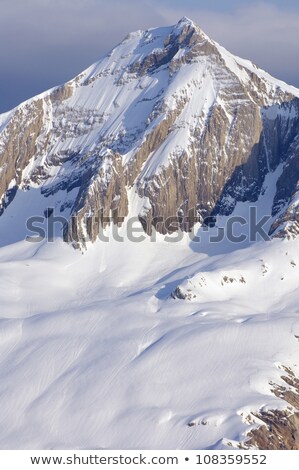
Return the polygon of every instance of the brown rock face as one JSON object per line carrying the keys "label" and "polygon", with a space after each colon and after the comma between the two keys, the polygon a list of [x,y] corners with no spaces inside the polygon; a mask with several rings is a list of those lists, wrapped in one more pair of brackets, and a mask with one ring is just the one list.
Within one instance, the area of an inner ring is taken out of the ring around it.
{"label": "brown rock face", "polygon": [[299,413],[290,416],[288,412],[277,410],[271,410],[273,411],[263,412],[257,415],[258,418],[262,420],[265,424],[256,430],[249,433],[250,440],[246,443],[250,446],[263,450],[299,450],[299,439],[298,435],[299,423]]}
{"label": "brown rock face", "polygon": [[[293,231],[298,233],[298,217],[288,205],[297,192],[298,172],[299,101],[290,91],[252,65],[248,67],[223,50],[189,20],[183,19],[174,27],[140,32],[130,35],[103,60],[68,83],[22,105],[14,112],[0,134],[0,185],[1,211],[5,210],[19,188],[23,191],[32,186],[40,188],[41,195],[45,200],[63,190],[70,197],[58,207],[61,213],[70,208],[71,219],[64,231],[64,238],[78,246],[88,240],[95,241],[102,226],[107,225],[109,216],[114,223],[120,223],[128,214],[128,192],[133,190],[138,196],[140,204],[137,214],[146,232],[151,233],[153,227],[164,233],[178,229],[189,230],[197,220],[202,221],[205,217],[231,213],[237,201],[256,201],[261,192],[265,176],[280,165],[284,166],[278,182],[273,207],[273,222],[271,233],[276,233],[288,220],[293,220]],[[166,225],[157,221],[175,217],[178,221],[176,225]]]}
{"label": "brown rock face", "polygon": [[293,408],[285,410],[270,410],[266,412],[255,413],[255,415],[266,424],[248,433],[249,438],[246,442],[246,448],[254,447],[263,450],[299,450],[299,381],[291,370],[286,368],[287,375],[281,377],[287,386],[280,386],[274,385],[273,392],[276,396],[282,399]]}
{"label": "brown rock face", "polygon": [[81,184],[77,198],[75,202],[76,212],[72,217],[70,223],[65,232],[65,240],[72,242],[76,246],[87,241],[95,242],[99,233],[101,227],[105,228],[106,225],[109,224],[110,212],[112,212],[112,222],[118,224],[128,214],[128,202],[125,181],[124,170],[122,164],[122,158],[118,155],[111,155],[106,159],[109,160],[111,170],[108,173],[101,170],[96,174],[92,174],[89,179],[86,179],[86,183]]}
{"label": "brown rock face", "polygon": [[6,194],[10,203],[15,193],[15,190],[22,181],[22,172],[39,150],[37,140],[42,133],[43,125],[43,104],[42,100],[37,100],[31,104],[17,109],[8,125],[3,133],[2,142],[0,149],[0,165],[3,170],[0,176],[0,198],[2,198],[2,212],[7,204],[3,198]]}
{"label": "brown rock face", "polygon": [[275,195],[272,214],[277,217],[270,229],[270,234],[280,238],[297,236],[299,233],[299,207],[296,196],[299,189],[298,185],[299,177],[299,145],[298,132],[291,147],[290,157],[284,167],[282,173],[277,182],[277,190]]}

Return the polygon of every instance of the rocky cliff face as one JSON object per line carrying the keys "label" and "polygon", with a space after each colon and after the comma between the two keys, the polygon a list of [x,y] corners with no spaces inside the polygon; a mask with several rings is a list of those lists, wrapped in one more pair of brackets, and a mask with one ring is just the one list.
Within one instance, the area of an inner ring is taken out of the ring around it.
{"label": "rocky cliff face", "polygon": [[299,177],[298,163],[299,141],[299,91],[274,79],[251,63],[233,56],[209,38],[190,20],[183,18],[176,26],[132,33],[103,59],[63,86],[55,88],[22,104],[14,110],[0,117],[0,196],[2,214],[21,192],[37,189],[45,210],[48,206],[48,197],[56,195],[55,210],[68,218],[69,222],[64,228],[64,237],[76,245],[96,240],[101,226],[111,217],[114,223],[120,223],[130,213],[138,216],[146,232],[150,234],[153,226],[159,231],[166,232],[174,229],[157,222],[158,218],[178,217],[178,223],[184,230],[211,215],[230,214],[238,201],[256,201],[261,192],[265,176],[281,165],[281,175],[276,184],[276,193],[273,201],[271,234],[282,236],[299,233],[296,197]]}

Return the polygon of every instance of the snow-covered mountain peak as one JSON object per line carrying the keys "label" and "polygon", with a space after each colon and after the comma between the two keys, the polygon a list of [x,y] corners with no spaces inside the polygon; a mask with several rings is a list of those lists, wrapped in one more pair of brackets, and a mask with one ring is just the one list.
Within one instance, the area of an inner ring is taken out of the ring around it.
{"label": "snow-covered mountain peak", "polygon": [[173,28],[173,32],[182,32],[182,31],[187,29],[190,31],[199,31],[203,32],[198,24],[197,24],[191,19],[185,16],[184,16],[171,28]]}
{"label": "snow-covered mountain peak", "polygon": [[[191,20],[184,18],[176,25],[131,33],[107,55],[72,80],[27,101],[0,118],[0,352],[0,448],[157,449],[227,449],[247,446],[298,449],[298,378],[299,160],[299,91],[280,82],[248,62],[233,55],[205,35]],[[265,234],[277,239],[257,244],[253,229],[261,222]],[[81,250],[73,250],[62,238]]]}
{"label": "snow-covered mountain peak", "polygon": [[[42,213],[46,210],[52,196],[56,210],[67,218],[71,216],[76,218],[75,234],[66,233],[68,238],[77,237],[81,245],[86,235],[94,242],[98,234],[98,227],[85,226],[85,216],[102,212],[105,217],[117,212],[124,218],[130,213],[138,216],[147,233],[151,233],[156,217],[187,217],[191,210],[199,221],[211,214],[231,212],[239,200],[249,199],[254,201],[259,197],[266,174],[288,160],[289,152],[294,152],[298,120],[297,90],[271,77],[248,61],[235,57],[208,37],[197,25],[187,18],[182,18],[176,25],[131,33],[107,55],[66,84],[48,91],[24,103],[11,112],[0,117],[0,196],[3,215],[16,198],[28,196],[28,190],[33,189],[40,195],[39,206]],[[288,190],[273,206],[283,208],[296,194],[295,178]],[[280,217],[280,213],[273,210],[273,215]]]}
{"label": "snow-covered mountain peak", "polygon": [[178,21],[177,26],[185,26],[185,25],[194,27],[198,26],[189,18],[190,17],[184,16]]}

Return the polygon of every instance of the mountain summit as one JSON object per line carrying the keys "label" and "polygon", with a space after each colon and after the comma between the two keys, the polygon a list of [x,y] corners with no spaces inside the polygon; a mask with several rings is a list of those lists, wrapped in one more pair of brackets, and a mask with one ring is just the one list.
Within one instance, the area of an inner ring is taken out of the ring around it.
{"label": "mountain summit", "polygon": [[[138,217],[147,234],[154,228],[165,233],[169,229],[156,222],[158,218],[178,217],[182,230],[189,230],[196,221],[204,221],[205,217],[230,214],[238,201],[256,201],[261,194],[266,175],[280,168],[275,184],[270,233],[281,236],[298,233],[297,203],[299,131],[299,91],[272,77],[248,61],[235,57],[208,37],[195,23],[184,17],[174,26],[138,31],[130,34],[106,56],[72,80],[23,103],[12,111],[0,116],[0,195],[2,216],[10,208],[20,221],[31,214],[20,207],[33,207],[42,215],[50,206],[69,221],[64,228],[64,237],[76,246],[96,240],[101,224],[105,226],[108,216],[118,223],[130,214]],[[8,215],[4,226],[11,231]]]}

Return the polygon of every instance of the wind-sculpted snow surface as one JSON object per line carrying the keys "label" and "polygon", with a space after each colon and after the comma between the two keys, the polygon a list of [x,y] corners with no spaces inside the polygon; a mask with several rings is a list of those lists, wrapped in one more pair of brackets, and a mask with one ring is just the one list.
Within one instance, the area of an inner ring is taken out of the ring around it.
{"label": "wind-sculpted snow surface", "polygon": [[[188,449],[229,448],[246,439],[246,434],[264,422],[256,416],[268,410],[279,409],[290,412],[289,404],[273,393],[273,383],[285,386],[283,366],[292,369],[298,375],[299,320],[298,303],[298,240],[277,240],[255,244],[246,249],[225,253],[229,248],[224,243],[221,254],[214,256],[196,253],[190,248],[187,236],[180,244],[167,243],[159,235],[157,242],[94,244],[82,255],[63,242],[38,246],[24,242],[1,249],[0,275],[1,279],[1,356],[0,379],[1,397],[0,448],[25,448]],[[188,282],[197,296],[190,301],[172,298],[171,293]]]}

